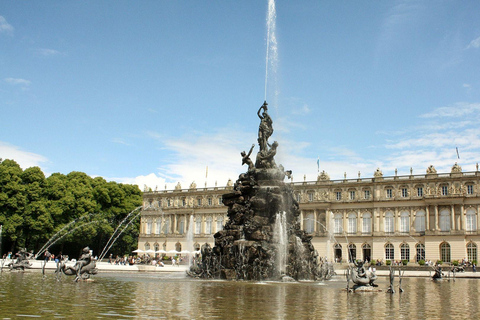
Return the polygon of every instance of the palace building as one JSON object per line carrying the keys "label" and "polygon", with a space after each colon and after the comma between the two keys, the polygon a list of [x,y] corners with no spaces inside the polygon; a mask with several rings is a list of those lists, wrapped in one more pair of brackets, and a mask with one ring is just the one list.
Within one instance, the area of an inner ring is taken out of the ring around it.
{"label": "palace building", "polygon": [[[331,180],[326,172],[321,172],[316,181],[309,181],[290,183],[301,210],[301,227],[313,237],[312,242],[320,256],[342,262],[353,259],[372,260],[407,260],[411,262],[425,260],[449,262],[463,259],[478,260],[478,247],[480,243],[478,214],[480,209],[480,171],[464,172],[456,163],[449,173],[437,173],[433,165],[426,169],[426,174],[384,177],[378,168],[373,178],[361,178],[359,173],[358,179]],[[224,227],[227,217],[227,207],[222,204],[222,195],[233,190],[234,184],[229,180],[226,187],[198,188],[193,182],[188,189],[182,189],[179,183],[174,190],[144,192],[138,248],[143,250],[188,251],[198,250],[205,242],[215,245],[213,235]],[[188,234],[193,235],[193,239],[187,240]]]}

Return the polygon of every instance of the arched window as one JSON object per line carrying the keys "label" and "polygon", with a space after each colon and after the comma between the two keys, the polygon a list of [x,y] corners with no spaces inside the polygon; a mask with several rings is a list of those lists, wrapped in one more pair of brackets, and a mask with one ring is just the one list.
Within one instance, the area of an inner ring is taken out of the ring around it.
{"label": "arched window", "polygon": [[467,245],[467,255],[468,261],[472,262],[473,260],[477,260],[477,246],[475,243],[471,242],[470,241]]}
{"label": "arched window", "polygon": [[197,216],[195,219],[195,234],[200,234],[201,232],[201,228],[202,220],[200,216]]}
{"label": "arched window", "polygon": [[402,243],[400,247],[401,255],[401,260],[410,260],[410,254],[409,245],[405,243]]}
{"label": "arched window", "polygon": [[169,219],[167,219],[166,221],[165,219],[164,228],[164,234],[167,235],[169,233],[170,223]]}
{"label": "arched window", "polygon": [[334,249],[335,262],[341,262],[342,258],[342,247],[339,243],[335,244]]}
{"label": "arched window", "polygon": [[222,230],[223,228],[223,220],[224,220],[223,216],[221,216],[217,217],[216,232],[217,230],[217,232]]}
{"label": "arched window", "polygon": [[389,211],[385,213],[385,225],[384,225],[386,234],[387,233],[393,233],[394,231],[394,216],[393,212]]}
{"label": "arched window", "polygon": [[363,261],[371,261],[371,245],[366,243],[362,245],[363,257]]}
{"label": "arched window", "polygon": [[348,216],[348,233],[351,234],[355,234],[357,231],[357,217],[356,213],[349,213]]}
{"label": "arched window", "polygon": [[150,245],[147,241],[147,243],[145,243],[145,251],[150,250]]}
{"label": "arched window", "polygon": [[165,241],[162,245],[163,250],[167,251],[166,250],[166,248],[167,246]]}
{"label": "arched window", "polygon": [[363,214],[362,221],[362,233],[371,233],[371,227],[372,223],[371,217],[371,213],[367,212]]}
{"label": "arched window", "polygon": [[477,228],[476,223],[476,213],[474,209],[473,208],[469,208],[466,212],[466,231],[476,231]]}
{"label": "arched window", "polygon": [[415,231],[418,232],[425,232],[425,211],[421,210],[419,211],[417,211],[415,217]]}
{"label": "arched window", "polygon": [[206,218],[205,223],[205,234],[211,234],[212,232],[212,216],[211,218],[210,216]]}
{"label": "arched window", "polygon": [[448,209],[444,209],[440,211],[440,215],[439,219],[440,225],[440,230],[443,231],[450,231],[451,227],[450,211]]}
{"label": "arched window", "polygon": [[425,245],[421,243],[417,243],[419,244],[416,244],[416,262],[420,262],[418,261],[423,260],[425,261]]}
{"label": "arched window", "polygon": [[175,250],[179,252],[182,251],[182,247],[181,243],[177,242],[175,245]]}
{"label": "arched window", "polygon": [[314,231],[314,225],[315,221],[314,218],[314,214],[312,213],[308,213],[304,221],[304,228],[307,233],[313,233]]}
{"label": "arched window", "polygon": [[185,220],[186,219],[182,218],[179,220],[178,227],[178,232],[179,234],[183,234],[184,232],[185,224]]}
{"label": "arched window", "polygon": [[451,256],[450,247],[449,243],[445,242],[442,242],[440,246],[440,259],[444,262],[451,262]]}
{"label": "arched window", "polygon": [[394,260],[394,248],[393,244],[389,243],[385,245],[385,259],[388,260]]}
{"label": "arched window", "polygon": [[343,230],[342,224],[343,220],[343,215],[339,213],[336,213],[334,216],[334,233],[337,234],[341,234]]}
{"label": "arched window", "polygon": [[409,217],[409,212],[405,211],[402,211],[400,214],[400,232],[404,233],[408,233],[409,231],[409,222],[410,224]]}
{"label": "arched window", "polygon": [[355,244],[351,244],[348,246],[349,254],[349,261],[352,262],[356,260],[356,246]]}

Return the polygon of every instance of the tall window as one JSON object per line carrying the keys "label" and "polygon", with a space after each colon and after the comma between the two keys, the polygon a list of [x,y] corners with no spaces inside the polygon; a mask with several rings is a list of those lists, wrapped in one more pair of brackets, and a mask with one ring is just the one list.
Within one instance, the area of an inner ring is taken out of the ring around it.
{"label": "tall window", "polygon": [[474,209],[471,208],[466,211],[466,231],[476,231],[477,228],[476,223],[476,213]]}
{"label": "tall window", "polygon": [[336,200],[338,200],[338,201],[342,199],[341,192],[342,191],[336,191]]}
{"label": "tall window", "polygon": [[202,205],[202,200],[203,199],[199,198],[197,200],[197,205],[200,206]]}
{"label": "tall window", "polygon": [[314,199],[314,196],[313,192],[309,192],[308,194],[308,198],[311,203]]}
{"label": "tall window", "polygon": [[418,232],[425,232],[425,212],[422,210],[416,212],[415,221],[415,231]]}
{"label": "tall window", "polygon": [[195,222],[195,234],[200,234],[201,232],[201,226],[202,222],[200,217],[196,217]]}
{"label": "tall window", "polygon": [[334,215],[334,233],[337,234],[341,234],[343,230],[342,224],[343,220],[343,218],[342,214],[338,213]]}
{"label": "tall window", "polygon": [[370,233],[371,231],[371,213],[368,212],[363,214],[362,227],[362,233]]}
{"label": "tall window", "polygon": [[423,187],[417,187],[417,196],[419,197],[423,197]]}
{"label": "tall window", "polygon": [[223,198],[221,197],[218,198],[218,203],[219,205],[223,204]]}
{"label": "tall window", "polygon": [[160,218],[156,220],[156,227],[155,234],[160,234],[161,232],[161,220]]}
{"label": "tall window", "polygon": [[169,233],[170,223],[170,221],[168,220],[166,220],[164,226],[164,233],[165,235]]}
{"label": "tall window", "polygon": [[355,234],[357,231],[357,215],[354,213],[349,213],[348,216],[348,233],[353,234]]}
{"label": "tall window", "polygon": [[388,260],[393,260],[394,258],[394,248],[393,244],[389,243],[385,246],[385,259]]}
{"label": "tall window", "polygon": [[207,217],[205,223],[206,221],[205,226],[205,234],[211,234],[212,232],[212,217]]}
{"label": "tall window", "polygon": [[441,192],[443,196],[449,195],[448,194],[448,186],[441,186]]}
{"label": "tall window", "polygon": [[313,233],[314,231],[314,225],[315,221],[314,218],[314,214],[312,213],[308,213],[306,216],[304,223],[304,228],[307,233]]}
{"label": "tall window", "polygon": [[406,188],[402,188],[402,197],[408,197],[408,189]]}
{"label": "tall window", "polygon": [[295,194],[296,198],[296,201],[299,202],[301,201],[300,193],[296,193],[298,194]]}
{"label": "tall window", "polygon": [[184,198],[182,198],[182,206],[186,206],[186,199]]}
{"label": "tall window", "polygon": [[350,200],[355,200],[355,191],[350,191],[349,194]]}
{"label": "tall window", "polygon": [[451,226],[450,223],[451,223],[450,218],[450,212],[448,209],[444,209],[442,210],[441,210],[439,219],[441,232],[442,231],[450,231]]}
{"label": "tall window", "polygon": [[418,261],[423,260],[425,261],[425,245],[421,243],[418,243],[416,246],[416,262],[420,262]]}
{"label": "tall window", "polygon": [[472,195],[473,193],[473,186],[474,185],[470,184],[468,185],[467,186],[467,194]]}
{"label": "tall window", "polygon": [[167,207],[170,207],[171,205],[171,199],[167,199]]}
{"label": "tall window", "polygon": [[401,260],[410,260],[410,256],[409,245],[405,243],[402,243],[400,247],[401,253]]}
{"label": "tall window", "polygon": [[470,241],[467,245],[467,255],[468,261],[472,262],[473,260],[477,260],[477,246],[475,243],[471,242]]}
{"label": "tall window", "polygon": [[351,244],[348,246],[349,254],[349,261],[352,262],[356,260],[356,246],[355,244]]}
{"label": "tall window", "polygon": [[369,198],[370,200],[370,190],[364,190],[364,199],[368,200]]}
{"label": "tall window", "polygon": [[210,196],[208,199],[208,205],[211,206],[212,204],[212,199]]}
{"label": "tall window", "polygon": [[450,247],[450,246],[448,243],[444,242],[440,245],[440,259],[444,262],[451,262]]}
{"label": "tall window", "polygon": [[151,234],[152,232],[152,220],[147,220],[146,230],[146,234]]}
{"label": "tall window", "polygon": [[216,232],[217,230],[217,232],[222,230],[223,228],[223,222],[224,218],[221,216],[217,217]]}
{"label": "tall window", "polygon": [[391,188],[387,188],[386,191],[386,198],[392,198],[393,194],[392,190]]}
{"label": "tall window", "polygon": [[178,227],[178,233],[180,234],[184,234],[185,222],[185,221],[183,218],[179,220]]}
{"label": "tall window", "polygon": [[408,233],[409,231],[409,213],[406,211],[402,211],[400,214],[400,232],[404,233]]}
{"label": "tall window", "polygon": [[385,225],[384,225],[386,234],[387,233],[393,233],[394,231],[394,216],[393,212],[389,211],[390,212],[386,212],[385,217]]}

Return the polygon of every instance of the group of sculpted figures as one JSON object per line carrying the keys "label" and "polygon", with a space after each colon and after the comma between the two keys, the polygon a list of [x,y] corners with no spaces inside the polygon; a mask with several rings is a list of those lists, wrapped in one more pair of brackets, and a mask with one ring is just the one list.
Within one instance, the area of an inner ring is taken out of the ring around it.
{"label": "group of sculpted figures", "polygon": [[[68,276],[75,276],[75,281],[90,279],[90,275],[97,274],[98,270],[96,267],[96,263],[92,256],[91,252],[89,247],[85,247],[82,251],[81,257],[77,260],[73,266],[68,266],[64,260],[58,261],[57,266],[55,273],[59,274],[62,273]],[[24,249],[22,249],[16,254],[17,258],[13,263],[13,261],[6,265],[10,270],[24,271],[24,270],[32,267],[30,260],[36,258],[32,252],[28,252]]]}
{"label": "group of sculpted figures", "polygon": [[[268,113],[268,105],[265,101],[256,112],[260,121],[257,140],[259,148],[255,161],[251,159],[255,144],[246,151],[241,152],[242,164],[248,166],[247,171],[241,174],[233,186],[233,191],[223,195],[222,200],[227,209],[228,220],[223,229],[214,235],[215,243],[213,247],[205,243],[201,250],[201,259],[195,259],[195,263],[188,272],[189,276],[205,278],[220,278],[232,280],[259,280],[274,279],[315,280],[332,274],[332,269],[320,264],[317,252],[311,242],[312,236],[300,229],[300,213],[299,206],[293,195],[293,189],[282,180],[291,177],[292,172],[284,169],[282,165],[277,165],[274,159],[279,145],[277,140],[270,144],[268,140],[274,132],[272,119]],[[285,238],[280,249],[277,231],[279,222],[283,224]]]}

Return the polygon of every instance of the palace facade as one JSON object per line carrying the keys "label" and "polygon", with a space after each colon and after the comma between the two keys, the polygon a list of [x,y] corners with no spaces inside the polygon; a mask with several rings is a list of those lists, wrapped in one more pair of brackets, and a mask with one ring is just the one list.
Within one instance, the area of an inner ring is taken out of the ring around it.
{"label": "palace facade", "polygon": [[[373,177],[352,179],[331,180],[325,172],[320,173],[316,181],[290,182],[301,210],[301,227],[313,236],[312,241],[320,256],[341,261],[354,259],[373,260],[407,260],[411,262],[425,260],[450,262],[454,260],[478,260],[478,246],[480,242],[478,214],[480,209],[480,171],[462,172],[462,168],[455,163],[450,173],[437,173],[433,165],[426,169],[426,174],[384,177],[378,168]],[[203,243],[215,244],[213,235],[223,227],[227,218],[227,207],[222,204],[222,195],[233,191],[233,182],[229,181],[226,187],[198,188],[193,182],[188,189],[182,189],[179,183],[174,190],[144,192],[144,199],[138,247],[143,250],[166,251],[198,250]]]}

